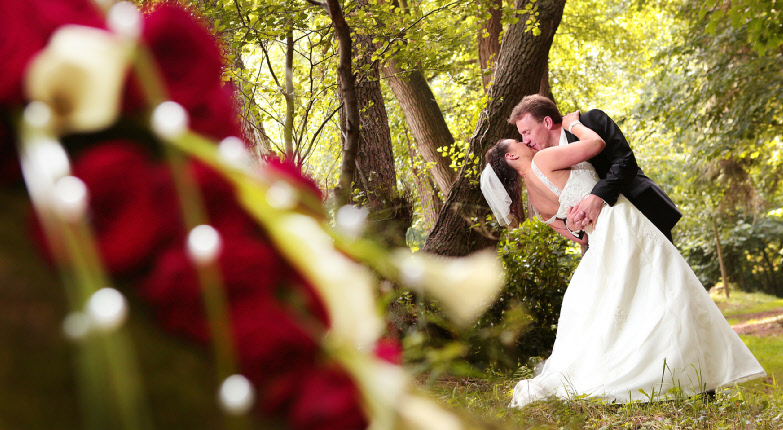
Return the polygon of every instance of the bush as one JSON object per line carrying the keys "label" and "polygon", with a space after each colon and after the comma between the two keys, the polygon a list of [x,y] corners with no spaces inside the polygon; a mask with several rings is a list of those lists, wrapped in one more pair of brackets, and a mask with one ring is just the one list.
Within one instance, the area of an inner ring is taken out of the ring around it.
{"label": "bush", "polygon": [[557,323],[564,293],[579,260],[579,251],[567,240],[541,222],[528,220],[515,230],[503,230],[497,249],[506,273],[507,281],[496,302],[467,330],[458,328],[443,315],[436,301],[423,299],[412,293],[394,289],[387,296],[389,325],[402,339],[406,364],[415,373],[426,373],[432,381],[444,373],[454,376],[478,376],[487,372],[517,370],[531,358],[549,356],[555,339]]}
{"label": "bush", "polygon": [[468,340],[470,347],[470,362],[500,370],[517,368],[533,357],[549,356],[555,339],[557,323],[564,293],[579,260],[579,253],[570,242],[539,221],[527,220],[517,229],[505,231],[498,243],[498,252],[506,271],[507,283],[498,300],[477,322]]}

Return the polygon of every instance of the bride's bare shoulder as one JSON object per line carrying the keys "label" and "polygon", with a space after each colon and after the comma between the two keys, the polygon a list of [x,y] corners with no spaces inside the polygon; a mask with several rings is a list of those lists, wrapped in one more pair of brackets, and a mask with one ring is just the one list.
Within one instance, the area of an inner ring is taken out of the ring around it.
{"label": "bride's bare shoulder", "polygon": [[556,147],[551,147],[538,151],[533,157],[533,161],[538,168],[543,172],[551,172],[557,169],[553,169],[554,162],[556,158],[556,151],[552,150]]}

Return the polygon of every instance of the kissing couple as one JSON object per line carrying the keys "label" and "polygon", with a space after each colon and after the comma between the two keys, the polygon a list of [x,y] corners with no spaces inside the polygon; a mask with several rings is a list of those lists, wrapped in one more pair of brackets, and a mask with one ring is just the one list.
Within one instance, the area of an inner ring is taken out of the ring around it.
{"label": "kissing couple", "polygon": [[522,380],[516,385],[510,406],[517,407],[552,396],[564,398],[585,395],[619,403],[670,399],[682,395],[691,396],[766,375],[759,363],[726,321],[700,281],[672,243],[671,229],[682,216],[670,198],[641,170],[625,137],[611,118],[599,109],[562,116],[554,103],[546,97],[535,95],[524,97],[513,110],[508,122],[515,124],[523,140],[504,139],[496,143],[486,154],[487,165],[481,175],[481,190],[499,223],[506,226],[518,219],[523,184],[536,216],[567,238],[582,245],[584,253],[564,295],[553,351],[533,379]]}

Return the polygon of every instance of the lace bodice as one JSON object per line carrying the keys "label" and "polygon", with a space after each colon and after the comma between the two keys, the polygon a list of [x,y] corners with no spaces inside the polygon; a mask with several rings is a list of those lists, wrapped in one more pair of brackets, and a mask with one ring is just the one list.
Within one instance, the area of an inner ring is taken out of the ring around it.
{"label": "lace bodice", "polygon": [[540,170],[533,161],[531,165],[533,171],[540,180],[557,196],[560,204],[556,215],[545,221],[548,225],[558,218],[565,218],[569,207],[576,205],[578,202],[591,193],[592,189],[599,179],[598,175],[592,165],[588,162],[579,163],[573,166],[569,177],[564,188],[561,190],[547,177]]}

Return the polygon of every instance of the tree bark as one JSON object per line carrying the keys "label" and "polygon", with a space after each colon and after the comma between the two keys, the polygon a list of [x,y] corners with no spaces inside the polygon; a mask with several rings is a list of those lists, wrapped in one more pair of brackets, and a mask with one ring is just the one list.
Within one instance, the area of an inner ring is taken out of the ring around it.
{"label": "tree bark", "polygon": [[394,59],[389,59],[385,65],[383,71],[403,113],[418,149],[425,162],[433,164],[430,171],[438,187],[444,195],[448,193],[456,177],[456,172],[450,167],[451,159],[436,150],[441,147],[449,147],[454,144],[454,139],[448,128],[441,110],[426,80],[420,70],[404,71],[398,68],[397,63]]}
{"label": "tree bark", "polygon": [[337,73],[340,78],[340,94],[342,95],[345,112],[345,121],[343,125],[343,140],[342,163],[340,167],[340,181],[334,191],[335,201],[338,207],[348,204],[351,199],[351,190],[353,181],[356,174],[356,155],[359,150],[359,103],[356,97],[356,80],[351,69],[351,54],[353,47],[353,42],[351,38],[351,29],[345,21],[345,16],[338,0],[326,0],[326,9],[334,25],[334,31],[339,47],[339,62],[337,68]]}
{"label": "tree bark", "polygon": [[[451,159],[436,150],[441,147],[450,147],[455,142],[449,130],[437,101],[420,69],[404,70],[400,69],[396,60],[392,58],[385,61],[381,70],[397,100],[406,120],[407,125],[414,137],[418,150],[425,162],[432,166],[429,170],[440,190],[446,195],[456,177],[456,172],[450,167]],[[401,9],[405,13],[409,13],[408,3],[403,0],[387,0]],[[357,0],[357,4],[361,7],[367,6],[369,0]],[[403,33],[398,37],[404,37]]]}
{"label": "tree bark", "polygon": [[723,285],[724,287],[725,297],[728,299],[730,295],[729,291],[729,287],[728,280],[723,258],[721,245],[718,231],[717,227],[717,223],[713,217],[713,225],[715,241],[716,241],[717,252]]}
{"label": "tree bark", "polygon": [[556,103],[556,101],[554,98],[549,81],[549,73],[548,58],[544,73],[541,79],[540,84],[539,90],[538,94],[548,98]]}
{"label": "tree bark", "polygon": [[[354,38],[355,42],[354,69],[363,71],[363,66],[369,65],[369,70],[362,72],[356,83],[356,94],[360,115],[360,124],[359,143],[356,160],[356,169],[355,186],[363,196],[358,203],[368,209],[369,229],[374,237],[389,245],[406,246],[405,235],[412,222],[412,205],[398,193],[394,155],[392,148],[391,134],[383,96],[379,79],[380,75],[377,62],[370,61],[374,50],[371,36],[356,34]],[[341,123],[345,124],[346,114],[345,109],[340,110]]]}
{"label": "tree bark", "polygon": [[360,121],[354,76],[352,70],[352,40],[350,28],[347,23],[338,0],[326,0],[326,8],[333,23],[339,46],[339,56],[338,73],[340,80],[340,91],[343,99],[346,118],[343,129],[344,134],[340,180],[335,190],[335,201],[338,207],[347,204],[350,200],[351,191],[356,169],[356,160],[359,144]]}
{"label": "tree bark", "polygon": [[526,95],[538,93],[542,77],[546,69],[548,55],[554,35],[561,20],[566,0],[548,0],[533,2],[529,0],[515,0],[515,10],[522,12],[529,2],[539,13],[537,18],[541,33],[537,36],[526,30],[526,14],[521,15],[518,24],[510,25],[504,35],[496,67],[494,83],[488,93],[488,105],[481,114],[474,133],[469,142],[469,153],[476,157],[467,157],[439,215],[437,223],[425,243],[424,251],[444,255],[461,256],[484,247],[493,246],[495,241],[469,227],[478,220],[483,220],[489,210],[479,188],[478,177],[485,163],[484,153],[501,138],[518,137],[517,131],[507,120],[514,106]]}
{"label": "tree bark", "polygon": [[286,115],[284,132],[285,152],[286,158],[293,161],[294,157],[293,131],[294,115],[294,109],[293,65],[294,47],[293,30],[289,29],[286,35],[286,47],[285,72],[285,79],[286,87],[284,95],[286,106]]}
{"label": "tree bark", "polygon": [[482,72],[482,81],[485,92],[492,78],[495,63],[500,50],[500,34],[502,30],[502,25],[501,20],[502,16],[503,0],[491,0],[489,7],[489,19],[482,21],[478,34],[478,38],[477,42],[479,57],[479,62]]}
{"label": "tree bark", "polygon": [[424,219],[424,227],[425,231],[430,232],[435,224],[439,212],[442,206],[442,202],[437,193],[436,187],[430,175],[426,175],[417,168],[415,161],[418,155],[406,132],[406,139],[412,174],[415,183],[419,194],[420,204]]}

